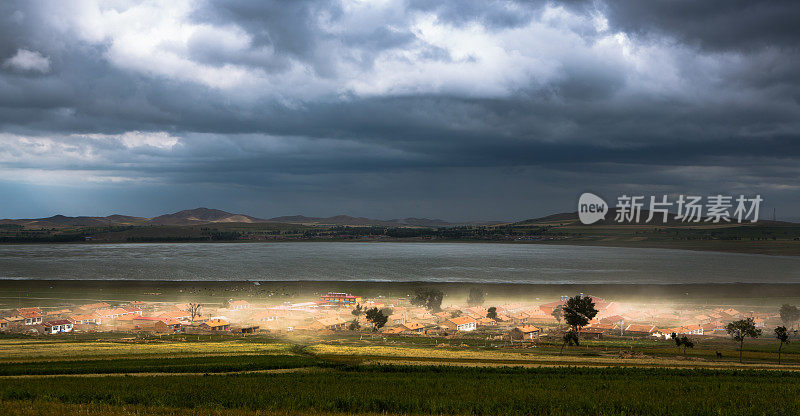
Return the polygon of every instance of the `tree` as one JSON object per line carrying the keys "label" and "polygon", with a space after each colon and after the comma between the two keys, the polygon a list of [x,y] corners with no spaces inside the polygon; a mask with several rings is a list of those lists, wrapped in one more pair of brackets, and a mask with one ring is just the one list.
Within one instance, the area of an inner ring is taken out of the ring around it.
{"label": "tree", "polygon": [[785,326],[779,326],[774,329],[775,336],[780,342],[778,350],[778,363],[780,366],[781,360],[781,355],[782,345],[790,343],[789,336],[789,332]]}
{"label": "tree", "polygon": [[570,330],[565,332],[563,336],[563,343],[561,348],[560,353],[563,353],[563,349],[567,344],[572,345],[579,346],[579,338],[576,330]]}
{"label": "tree", "polygon": [[684,335],[680,337],[676,336],[678,335],[674,333],[673,332],[672,337],[675,341],[677,347],[683,347],[683,354],[685,357],[686,353],[686,348],[693,348],[694,346],[694,342],[690,340],[687,336]]}
{"label": "tree", "polygon": [[800,319],[800,309],[796,306],[791,305],[787,304],[783,304],[779,310],[781,321],[792,328],[796,322]]}
{"label": "tree", "polygon": [[354,331],[358,330],[361,326],[356,317],[348,326],[349,330]]}
{"label": "tree", "polygon": [[553,316],[557,321],[560,329],[561,325],[561,322],[564,316],[563,311],[562,305],[560,305],[552,309],[551,316]]}
{"label": "tree", "polygon": [[469,307],[479,306],[483,305],[484,301],[485,294],[479,287],[474,287],[470,289],[468,298],[467,303]]}
{"label": "tree", "polygon": [[495,320],[497,320],[498,317],[497,312],[497,308],[493,306],[488,308],[486,317]]}
{"label": "tree", "polygon": [[583,297],[577,294],[576,296],[569,298],[563,308],[564,319],[574,333],[576,344],[580,329],[584,326],[588,324],[590,320],[596,316],[598,312],[591,297]]}
{"label": "tree", "polygon": [[191,319],[192,323],[194,321],[195,317],[199,316],[199,310],[202,306],[198,303],[189,303],[188,306],[188,313],[189,311],[191,315]]}
{"label": "tree", "polygon": [[756,338],[762,334],[761,330],[756,328],[753,317],[740,320],[729,323],[726,327],[726,331],[734,340],[740,343],[739,353],[740,351],[739,361],[741,364],[742,360],[743,342],[747,337]]}
{"label": "tree", "polygon": [[461,316],[462,315],[462,311],[460,310],[455,310],[450,313],[451,318],[456,318]]}
{"label": "tree", "polygon": [[351,312],[352,316],[353,314],[357,320],[359,316],[363,313],[363,309],[361,305],[359,303]]}
{"label": "tree", "polygon": [[441,311],[441,306],[444,294],[441,290],[435,289],[422,289],[416,292],[415,297],[410,301],[414,305],[424,307],[433,313]]}
{"label": "tree", "polygon": [[388,316],[383,313],[383,312],[376,307],[371,309],[367,310],[365,315],[367,320],[373,325],[373,331],[376,331],[385,325],[388,320]]}

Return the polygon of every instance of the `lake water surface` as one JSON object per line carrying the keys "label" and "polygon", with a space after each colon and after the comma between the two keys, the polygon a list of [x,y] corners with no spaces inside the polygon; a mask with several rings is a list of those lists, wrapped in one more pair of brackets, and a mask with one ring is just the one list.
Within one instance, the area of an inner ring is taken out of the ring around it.
{"label": "lake water surface", "polygon": [[666,284],[689,283],[800,283],[800,257],[788,257],[676,250],[551,245],[476,243],[369,243],[347,242],[291,242],[293,243],[104,244],[0,245],[0,279],[178,280],[227,281],[231,280],[292,281],[297,280],[364,281],[492,282],[501,283],[649,283]]}

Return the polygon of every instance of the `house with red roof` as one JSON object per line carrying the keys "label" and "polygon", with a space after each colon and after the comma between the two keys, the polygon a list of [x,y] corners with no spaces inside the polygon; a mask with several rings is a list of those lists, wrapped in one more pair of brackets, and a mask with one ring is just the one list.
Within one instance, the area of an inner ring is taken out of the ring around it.
{"label": "house with red roof", "polygon": [[63,319],[62,320],[48,321],[43,324],[45,334],[51,334],[64,333],[71,332],[73,328],[73,324],[69,320]]}
{"label": "house with red roof", "polygon": [[477,321],[471,317],[465,316],[460,316],[462,317],[451,318],[447,320],[443,323],[443,326],[449,329],[458,331],[463,332],[474,331],[477,327]]}
{"label": "house with red roof", "polygon": [[512,340],[533,340],[539,337],[540,329],[532,325],[524,325],[522,326],[518,326],[514,328],[510,331],[510,335]]}

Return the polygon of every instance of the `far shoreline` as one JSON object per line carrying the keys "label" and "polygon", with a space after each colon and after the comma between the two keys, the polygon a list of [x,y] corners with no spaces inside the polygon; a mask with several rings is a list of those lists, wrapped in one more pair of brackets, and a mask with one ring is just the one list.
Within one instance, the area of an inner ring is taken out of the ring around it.
{"label": "far shoreline", "polygon": [[262,241],[248,240],[220,241],[164,241],[130,242],[125,241],[115,242],[93,241],[67,242],[2,242],[0,246],[22,246],[29,245],[34,246],[57,245],[127,245],[184,244],[262,244],[285,243],[419,243],[436,244],[449,243],[470,244],[507,244],[568,246],[674,250],[758,255],[784,257],[795,257],[800,256],[800,241],[784,241],[772,242],[765,240],[744,241],[726,240],[691,240],[669,241],[579,240],[538,240],[534,241],[526,240],[479,240],[409,239],[287,239]]}

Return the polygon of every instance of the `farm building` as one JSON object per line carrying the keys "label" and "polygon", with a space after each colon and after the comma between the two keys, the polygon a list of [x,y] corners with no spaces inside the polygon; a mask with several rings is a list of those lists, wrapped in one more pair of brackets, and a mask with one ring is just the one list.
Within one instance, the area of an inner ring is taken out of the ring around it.
{"label": "farm building", "polygon": [[478,326],[496,326],[497,322],[493,319],[486,317],[481,318],[476,320]]}
{"label": "farm building", "polygon": [[256,325],[250,325],[252,326],[247,326],[240,328],[241,333],[245,334],[249,334],[256,333],[259,331],[260,327]]}
{"label": "farm building", "polygon": [[318,319],[312,322],[309,326],[310,329],[319,330],[325,329],[332,330],[340,330],[345,329],[347,325],[347,321],[337,316],[331,316]]}
{"label": "farm building", "polygon": [[181,330],[182,326],[180,322],[176,319],[166,318],[167,319],[162,319],[155,322],[155,328],[156,332],[177,332]]}
{"label": "farm building", "polygon": [[45,333],[49,334],[53,334],[71,332],[73,328],[73,324],[68,320],[64,319],[64,320],[49,321],[44,324],[44,329]]}
{"label": "farm building", "polygon": [[32,325],[36,325],[41,324],[43,320],[43,316],[40,312],[32,311],[27,311],[19,313],[24,319],[24,324],[29,326]]}
{"label": "farm building", "polygon": [[73,324],[101,324],[101,318],[94,314],[82,314],[80,315],[74,315],[69,318]]}
{"label": "farm building", "polygon": [[400,328],[403,328],[403,332],[412,333],[423,333],[424,329],[424,327],[421,323],[415,322],[407,322],[400,325]]}
{"label": "farm building", "polygon": [[463,332],[472,331],[476,329],[477,325],[477,321],[469,317],[463,316],[461,317],[451,318],[444,322],[443,326],[449,329]]}
{"label": "farm building", "polygon": [[202,329],[214,331],[226,331],[230,329],[230,324],[226,320],[218,319],[212,319],[199,325],[199,327]]}
{"label": "farm building", "polygon": [[252,306],[247,301],[243,300],[237,300],[235,301],[231,301],[228,306],[229,306],[228,309],[233,310],[241,310],[248,309]]}

